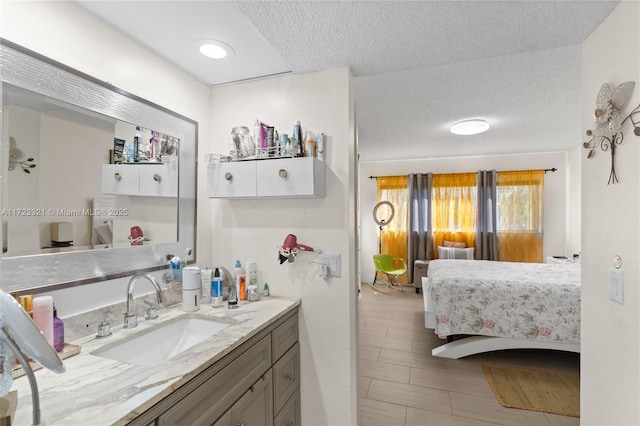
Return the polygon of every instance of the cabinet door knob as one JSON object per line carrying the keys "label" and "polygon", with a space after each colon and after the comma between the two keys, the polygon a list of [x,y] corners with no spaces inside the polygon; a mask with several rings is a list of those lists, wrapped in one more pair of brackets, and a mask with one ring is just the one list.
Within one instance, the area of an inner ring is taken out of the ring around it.
{"label": "cabinet door knob", "polygon": [[244,420],[236,424],[236,426],[246,426],[246,420],[245,422]]}
{"label": "cabinet door knob", "polygon": [[160,182],[161,180],[161,176],[157,173],[153,175],[153,180],[156,182]]}
{"label": "cabinet door knob", "polygon": [[226,172],[224,176],[225,180],[230,181],[231,181],[233,177],[232,173],[228,172]]}
{"label": "cabinet door knob", "polygon": [[122,177],[121,176],[120,174],[116,172],[114,175],[114,177],[116,181],[120,181]]}
{"label": "cabinet door knob", "polygon": [[278,172],[279,177],[284,178],[286,178],[288,176],[288,172],[284,169],[280,169]]}
{"label": "cabinet door knob", "polygon": [[293,380],[293,376],[289,373],[286,373],[288,374],[284,374],[286,375],[284,376],[286,380],[291,381]]}
{"label": "cabinet door knob", "polygon": [[295,425],[294,421],[290,420],[288,422],[287,420],[286,426],[293,426]]}

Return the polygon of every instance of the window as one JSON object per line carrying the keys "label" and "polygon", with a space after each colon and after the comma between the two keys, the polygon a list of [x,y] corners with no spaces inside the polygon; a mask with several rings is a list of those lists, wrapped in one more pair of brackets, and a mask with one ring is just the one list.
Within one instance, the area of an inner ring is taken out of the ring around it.
{"label": "window", "polygon": [[498,247],[499,260],[527,262],[542,262],[543,230],[543,205],[544,171],[516,171],[512,172],[499,172],[497,187],[497,217],[499,249]]}
{"label": "window", "polygon": [[434,247],[443,246],[445,240],[449,241],[464,242],[469,247],[473,247],[475,242],[475,231],[477,196],[476,191],[476,173],[461,173],[459,174],[434,174],[433,179],[432,206],[432,223]]}
{"label": "window", "polygon": [[[377,177],[377,201],[389,201],[394,207],[395,212],[394,217],[389,224],[384,226],[379,236],[380,253],[389,254],[395,258],[407,259],[408,249],[407,228],[408,230],[408,203],[407,176],[393,176],[389,177]],[[400,282],[407,283],[407,278],[405,273],[400,278]],[[386,212],[382,211],[380,213],[384,216]]]}

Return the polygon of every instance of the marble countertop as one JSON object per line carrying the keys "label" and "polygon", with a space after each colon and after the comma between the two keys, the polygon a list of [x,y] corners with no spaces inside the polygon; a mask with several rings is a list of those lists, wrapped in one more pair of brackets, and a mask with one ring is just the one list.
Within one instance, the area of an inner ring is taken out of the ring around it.
{"label": "marble countertop", "polygon": [[[301,304],[299,300],[271,296],[256,302],[242,304],[238,309],[214,308],[210,305],[203,305],[197,313],[185,313],[180,304],[159,311],[159,319],[146,321],[140,317],[138,328],[124,329],[120,326],[112,328],[113,335],[104,339],[96,339],[92,336],[71,342],[82,346],[80,354],[63,361],[67,371],[60,375],[44,369],[35,372],[40,395],[41,418],[48,426],[97,425],[125,424],[149,408],[272,323],[285,316]],[[210,318],[230,323],[228,327],[208,339],[160,365],[149,367],[132,365],[94,355],[93,352],[116,343],[157,325],[185,315]],[[32,425],[32,413],[31,392],[26,376],[15,380],[11,389],[18,389],[18,407],[15,418],[14,426]]]}

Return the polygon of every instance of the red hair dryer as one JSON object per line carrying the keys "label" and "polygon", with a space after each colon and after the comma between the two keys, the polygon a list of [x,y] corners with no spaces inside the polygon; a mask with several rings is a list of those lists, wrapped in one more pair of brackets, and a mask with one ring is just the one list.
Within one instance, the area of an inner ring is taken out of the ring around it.
{"label": "red hair dryer", "polygon": [[311,247],[303,244],[298,244],[296,236],[292,234],[288,234],[284,241],[282,248],[279,254],[279,260],[281,264],[288,260],[293,263],[294,257],[294,253],[296,250],[307,251],[311,252],[315,250]]}

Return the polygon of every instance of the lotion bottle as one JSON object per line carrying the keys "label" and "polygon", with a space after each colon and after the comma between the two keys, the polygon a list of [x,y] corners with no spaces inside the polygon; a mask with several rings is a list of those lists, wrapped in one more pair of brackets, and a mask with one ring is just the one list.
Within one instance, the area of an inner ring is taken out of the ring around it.
{"label": "lotion bottle", "polygon": [[53,298],[50,296],[41,296],[33,299],[33,319],[49,343],[53,346],[54,341],[53,334],[53,319],[54,315],[53,310]]}
{"label": "lotion bottle", "polygon": [[54,348],[57,352],[61,352],[64,348],[64,325],[61,319],[57,315],[57,311],[54,304],[53,313],[53,344]]}

